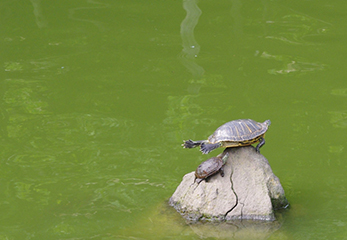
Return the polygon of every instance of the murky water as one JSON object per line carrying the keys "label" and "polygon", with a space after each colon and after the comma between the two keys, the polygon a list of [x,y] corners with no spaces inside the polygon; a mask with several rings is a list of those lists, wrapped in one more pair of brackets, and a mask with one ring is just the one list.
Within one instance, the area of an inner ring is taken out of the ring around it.
{"label": "murky water", "polygon": [[[218,239],[347,239],[346,170],[347,93],[345,60],[346,52],[347,6],[343,0],[323,1],[242,1],[238,0],[206,1],[189,0],[179,1],[60,1],[54,2],[35,0],[14,2],[6,0],[2,3],[1,25],[2,71],[0,82],[0,138],[2,149],[0,156],[0,239],[198,239],[206,237]],[[187,225],[175,211],[167,206],[167,201],[185,174],[194,170],[201,162],[209,157],[196,150],[181,149],[182,139],[204,139],[223,123],[237,118],[251,118],[261,122],[268,119],[272,121],[262,153],[269,161],[275,174],[280,178],[291,206],[289,210],[279,213],[279,225],[274,228],[260,227],[249,231],[226,234],[234,226]]]}

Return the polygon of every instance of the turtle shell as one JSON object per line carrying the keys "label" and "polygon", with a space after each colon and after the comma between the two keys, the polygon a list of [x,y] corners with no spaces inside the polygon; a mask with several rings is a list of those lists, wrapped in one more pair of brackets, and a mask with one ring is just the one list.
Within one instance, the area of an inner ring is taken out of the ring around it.
{"label": "turtle shell", "polygon": [[238,120],[231,121],[224,124],[218,128],[216,130],[207,140],[211,143],[226,142],[251,143],[255,142],[262,136],[263,136],[268,129],[268,127],[271,123],[270,120],[266,120],[265,122],[261,123],[255,121],[251,119],[240,119]]}
{"label": "turtle shell", "polygon": [[201,163],[196,170],[195,173],[196,178],[200,179],[204,179],[218,172],[224,164],[222,158],[220,157],[213,157]]}

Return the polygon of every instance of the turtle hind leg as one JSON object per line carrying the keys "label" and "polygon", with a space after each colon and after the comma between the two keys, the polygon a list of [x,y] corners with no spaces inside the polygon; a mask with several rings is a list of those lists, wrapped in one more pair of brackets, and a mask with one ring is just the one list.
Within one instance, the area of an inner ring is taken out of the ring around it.
{"label": "turtle hind leg", "polygon": [[221,177],[224,177],[224,166],[221,166],[223,167],[219,170],[220,172]]}
{"label": "turtle hind leg", "polygon": [[186,141],[183,141],[185,142],[181,145],[185,148],[194,148],[201,145],[204,141],[205,140],[199,141],[194,141],[190,139]]}
{"label": "turtle hind leg", "polygon": [[219,143],[212,144],[206,143],[202,143],[200,147],[200,149],[203,154],[207,154],[213,150],[220,147],[222,145]]}
{"label": "turtle hind leg", "polygon": [[265,143],[265,139],[262,137],[259,138],[259,143],[256,147],[256,152],[260,153],[260,149]]}

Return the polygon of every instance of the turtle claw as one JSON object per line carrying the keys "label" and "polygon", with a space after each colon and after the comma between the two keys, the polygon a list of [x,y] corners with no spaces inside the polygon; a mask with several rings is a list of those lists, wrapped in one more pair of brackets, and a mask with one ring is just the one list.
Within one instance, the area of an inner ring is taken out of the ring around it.
{"label": "turtle claw", "polygon": [[194,141],[190,139],[186,141],[183,141],[185,142],[181,145],[185,148],[194,148],[201,145],[204,141],[205,140],[198,141]]}
{"label": "turtle claw", "polygon": [[203,154],[207,154],[211,151],[205,146],[207,145],[203,143],[204,144],[201,144],[200,150]]}
{"label": "turtle claw", "polygon": [[182,143],[183,148],[192,148],[196,147],[195,142],[190,139],[186,141],[184,141],[183,145]]}

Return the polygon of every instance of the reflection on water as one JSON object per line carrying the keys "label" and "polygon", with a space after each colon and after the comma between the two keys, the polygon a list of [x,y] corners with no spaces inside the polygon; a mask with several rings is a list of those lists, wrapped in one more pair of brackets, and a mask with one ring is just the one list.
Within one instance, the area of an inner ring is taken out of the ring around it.
{"label": "reflection on water", "polygon": [[30,0],[32,4],[34,9],[33,12],[35,16],[36,23],[39,28],[43,28],[47,27],[47,22],[44,16],[44,14],[42,10],[41,0]]}
{"label": "reflection on water", "polygon": [[326,34],[330,31],[332,24],[316,18],[310,16],[305,13],[301,13],[287,8],[286,10],[285,8],[281,10],[289,11],[291,13],[281,12],[276,13],[282,17],[280,19],[274,20],[271,18],[267,18],[265,26],[266,32],[266,37],[264,38],[280,41],[287,44],[296,45],[300,45],[302,44],[307,45],[316,44],[306,40],[306,38],[312,40],[316,37]]}
{"label": "reflection on water", "polygon": [[[101,9],[105,9],[105,8],[110,6],[110,5],[100,2],[93,0],[87,0],[86,2],[92,6],[90,6],[71,8],[69,10],[69,18],[70,18],[76,21],[91,23],[98,27],[101,30],[105,30],[104,23],[94,20],[90,18],[86,18],[78,17],[78,13],[79,11],[83,11],[85,12],[90,10]],[[39,28],[46,28],[48,25],[48,23],[43,11],[42,6],[42,1],[40,0],[30,0],[33,6],[33,12],[35,17],[36,23]]]}
{"label": "reflection on water", "polygon": [[[331,116],[330,123],[336,128],[347,128],[347,110],[343,109],[345,110],[333,111],[331,111],[329,112]],[[338,88],[340,89],[335,89],[331,90],[331,95],[339,97],[347,97],[347,89],[345,88]],[[345,98],[341,98],[340,102],[341,101],[346,101]]]}
{"label": "reflection on water", "polygon": [[[104,9],[110,6],[108,4],[100,2],[93,0],[87,0],[88,5],[86,6],[74,8],[70,8],[69,11],[69,18],[74,20],[77,21],[83,22],[90,23],[96,26],[97,26],[100,31],[104,31],[105,29],[105,23],[96,20],[91,17],[83,18],[80,16],[78,15],[83,15],[83,13],[89,13],[86,15],[89,15],[92,10],[97,10]],[[82,13],[82,14],[80,13],[81,11]]]}
{"label": "reflection on water", "polygon": [[180,28],[180,34],[181,36],[183,49],[180,55],[180,59],[183,64],[190,72],[193,78],[188,81],[188,91],[189,95],[179,96],[170,96],[167,98],[168,102],[168,109],[166,112],[167,116],[163,122],[168,129],[175,129],[174,131],[168,130],[167,137],[176,143],[188,130],[188,134],[194,134],[187,126],[192,124],[192,121],[196,121],[202,113],[202,107],[195,102],[199,94],[200,88],[206,82],[202,78],[205,71],[200,65],[196,63],[196,59],[200,51],[200,46],[194,36],[194,30],[198,22],[202,12],[197,4],[199,0],[183,0],[183,7],[186,12],[186,16],[181,23]]}
{"label": "reflection on water", "polygon": [[337,96],[342,96],[347,97],[347,88],[343,88],[339,89],[335,89],[331,90],[331,94]]}
{"label": "reflection on water", "polygon": [[337,128],[347,128],[347,110],[343,110],[339,111],[334,111],[330,112],[331,118],[331,120],[330,121],[333,126]]}
{"label": "reflection on water", "polygon": [[278,62],[282,65],[282,68],[276,69],[269,69],[267,73],[275,75],[278,74],[289,74],[294,73],[301,74],[312,73],[318,71],[326,70],[327,66],[327,65],[319,63],[311,62],[309,62],[309,60],[301,58],[296,56],[282,55],[273,55],[269,53],[264,51],[260,56],[261,58],[270,60],[274,60]]}
{"label": "reflection on water", "polygon": [[242,6],[242,2],[239,0],[232,0],[231,14],[231,16],[234,20],[233,28],[232,28],[234,35],[235,38],[241,39],[244,37],[244,33],[243,28],[244,21],[243,17],[241,13]]}
{"label": "reflection on water", "polygon": [[329,146],[329,152],[332,153],[342,153],[344,149],[344,146],[340,145],[336,146]]}
{"label": "reflection on water", "polygon": [[[238,221],[231,221],[220,223],[213,223],[209,222],[192,224],[186,221],[170,206],[166,203],[161,203],[148,209],[146,215],[142,218],[133,226],[122,231],[122,235],[117,236],[119,239],[126,238],[137,239],[141,239],[145,236],[150,236],[151,239],[164,239],[170,236],[176,239],[230,239],[234,240],[251,239],[269,239],[269,237],[274,237],[274,239],[288,239],[287,235],[275,233],[281,228],[284,220],[280,214],[276,217],[280,220],[274,221],[250,221],[246,220]],[[134,227],[137,231],[133,231]]]}
{"label": "reflection on water", "polygon": [[[196,61],[200,52],[200,45],[195,39],[194,30],[198,23],[202,12],[198,5],[199,0],[183,0],[183,7],[186,11],[186,15],[180,26],[180,31],[183,49],[180,55],[180,59],[183,64],[190,72],[192,77],[186,81],[188,94],[181,96],[170,96],[167,98],[168,104],[168,109],[166,112],[166,117],[163,122],[168,129],[167,133],[168,139],[170,139],[174,142],[182,141],[182,139],[187,137],[194,138],[196,131],[193,129],[198,126],[209,126],[216,122],[213,118],[200,117],[204,114],[204,105],[199,101],[201,97],[200,91],[202,87],[205,87],[221,89],[221,91],[226,88],[223,75],[219,74],[210,74],[206,77],[204,68],[197,63]],[[236,18],[238,15],[239,7],[236,3],[231,12],[236,12]],[[214,109],[208,110],[212,113]]]}
{"label": "reflection on water", "polygon": [[277,221],[272,222],[252,221],[242,220],[244,221],[239,221],[229,222],[217,224],[198,224],[190,226],[194,233],[201,238],[209,238],[228,239],[231,235],[233,240],[246,239],[255,239],[253,240],[268,239],[272,235],[278,230],[279,230],[282,224],[281,222]]}
{"label": "reflection on water", "polygon": [[[200,46],[195,39],[194,34],[194,27],[198,24],[199,18],[202,12],[201,11],[197,4],[199,0],[183,0],[183,7],[186,11],[186,18],[182,21],[181,26],[180,33],[181,35],[183,48],[181,54],[181,60],[185,67],[190,71],[194,78],[200,78],[204,73],[204,69],[195,62],[195,58],[197,58],[200,51]],[[194,91],[198,93],[198,89]]]}
{"label": "reflection on water", "polygon": [[43,114],[47,113],[46,109],[48,105],[47,102],[42,99],[42,95],[46,92],[46,88],[41,81],[33,80],[29,81],[17,79],[8,79],[6,82],[7,91],[4,94],[4,99],[5,103],[12,107],[7,112],[12,112],[14,107],[18,110],[24,110],[30,114]]}

